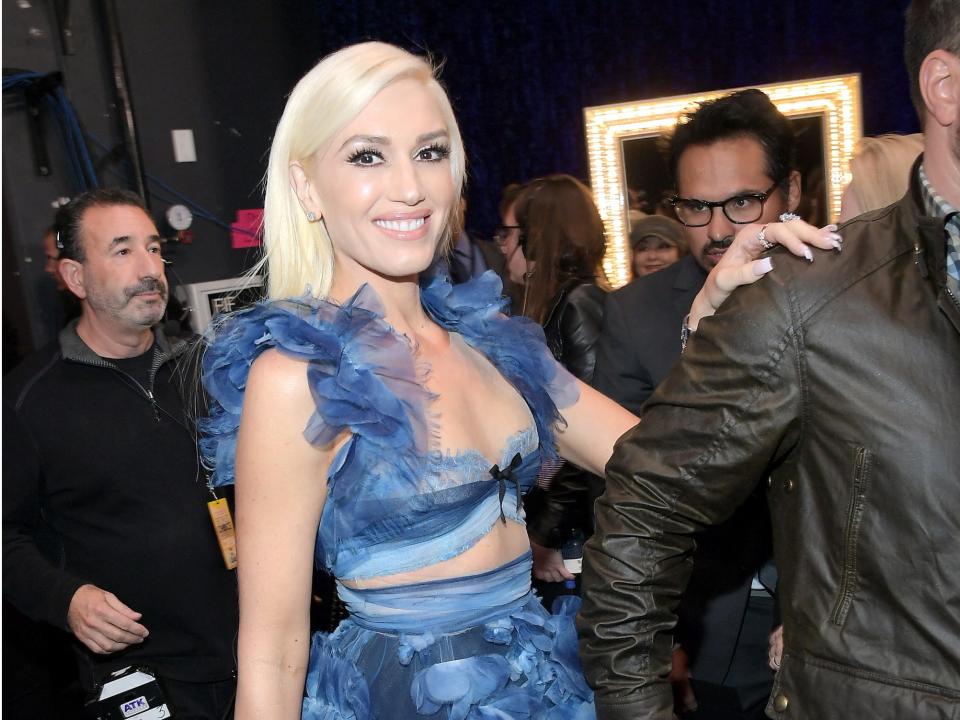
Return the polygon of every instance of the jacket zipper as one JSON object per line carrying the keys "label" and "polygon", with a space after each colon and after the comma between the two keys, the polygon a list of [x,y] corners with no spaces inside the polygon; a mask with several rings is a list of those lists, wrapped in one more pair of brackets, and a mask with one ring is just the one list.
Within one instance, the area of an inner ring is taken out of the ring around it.
{"label": "jacket zipper", "polygon": [[167,354],[162,351],[156,351],[152,362],[148,378],[149,387],[145,387],[136,379],[110,363],[85,360],[83,362],[89,365],[107,368],[118,374],[130,387],[131,384],[145,396],[149,400],[156,424],[160,422],[159,407],[156,401],[153,391],[153,386],[156,374],[159,368],[167,358]]}
{"label": "jacket zipper", "polygon": [[947,294],[951,299],[956,307],[960,310],[960,301],[949,288],[945,286],[944,289]]}
{"label": "jacket zipper", "polygon": [[857,547],[865,490],[865,483],[868,454],[866,448],[858,447],[855,460],[852,493],[848,507],[844,537],[844,564],[837,601],[830,620],[836,625],[842,626],[850,609],[855,588],[857,568]]}

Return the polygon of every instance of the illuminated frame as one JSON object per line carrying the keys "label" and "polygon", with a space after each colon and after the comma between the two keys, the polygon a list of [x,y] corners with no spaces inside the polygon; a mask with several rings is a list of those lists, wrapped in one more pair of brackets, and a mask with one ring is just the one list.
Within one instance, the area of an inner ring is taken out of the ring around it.
{"label": "illuminated frame", "polygon": [[[628,281],[630,257],[627,229],[626,177],[624,169],[622,144],[624,140],[662,135],[674,126],[680,113],[700,103],[744,88],[736,88],[688,95],[585,108],[584,113],[592,190],[607,232],[608,247],[604,262],[604,268],[611,283],[617,288]],[[779,110],[787,117],[821,116],[824,130],[824,175],[828,210],[832,222],[839,216],[841,192],[849,179],[849,161],[862,134],[859,73],[831,77],[755,86],[766,93]]]}

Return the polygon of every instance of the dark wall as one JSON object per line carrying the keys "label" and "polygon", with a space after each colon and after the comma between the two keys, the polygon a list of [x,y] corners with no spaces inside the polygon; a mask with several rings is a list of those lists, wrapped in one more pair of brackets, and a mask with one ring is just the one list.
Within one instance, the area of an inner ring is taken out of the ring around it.
{"label": "dark wall", "polygon": [[[495,223],[498,194],[506,183],[556,171],[587,177],[582,107],[713,89],[853,72],[863,75],[864,131],[869,134],[916,131],[902,60],[902,14],[907,0],[880,2],[711,0],[651,3],[633,0],[457,3],[419,0],[204,0],[116,0],[145,170],[229,224],[238,208],[261,206],[259,187],[273,128],[292,84],[320,57],[348,43],[369,38],[390,41],[445,61],[442,75],[458,113],[469,156],[469,226],[487,233]],[[65,56],[58,42],[52,0],[3,0],[3,66],[64,71],[68,91],[87,130],[109,150],[120,144],[119,119],[112,91],[99,0],[69,2],[74,54]],[[48,179],[35,176],[22,107],[4,94],[4,242],[13,244],[28,310],[37,304],[42,228],[50,222],[50,200],[73,192],[61,162]],[[232,277],[252,262],[252,252],[230,249],[229,232],[211,221],[196,219],[194,245],[167,248],[175,275],[186,282]],[[174,163],[170,130],[193,128],[199,161],[185,164]],[[94,143],[104,184],[129,184],[124,162]],[[159,219],[174,196],[152,181],[152,207]],[[33,343],[46,335],[38,311],[31,310]],[[60,150],[52,133],[48,141],[53,156]]]}

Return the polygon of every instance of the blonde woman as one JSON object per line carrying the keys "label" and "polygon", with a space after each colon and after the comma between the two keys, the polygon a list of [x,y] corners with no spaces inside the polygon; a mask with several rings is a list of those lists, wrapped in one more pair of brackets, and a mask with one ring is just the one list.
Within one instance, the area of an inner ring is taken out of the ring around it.
{"label": "blonde woman", "polygon": [[[215,466],[214,483],[236,483],[240,610],[237,719],[349,718],[478,717],[591,717],[592,694],[579,670],[571,604],[551,618],[530,592],[530,552],[518,495],[534,483],[541,462],[559,455],[595,472],[601,471],[617,438],[637,419],[565,372],[551,357],[536,324],[502,315],[498,280],[492,273],[454,289],[442,277],[421,290],[417,277],[449,243],[464,179],[465,154],[449,101],[426,61],[392,46],[374,42],[348,47],[322,60],[294,87],[271,148],[266,187],[264,240],[269,300],[221,322],[204,357],[204,379],[213,404],[203,451]],[[313,558],[331,570],[351,615],[332,635],[308,635]],[[701,297],[705,308],[718,305],[733,286],[756,279],[767,265],[748,262],[760,249],[755,227]],[[802,253],[802,239],[826,248],[825,234],[794,223],[767,227],[766,235]]]}

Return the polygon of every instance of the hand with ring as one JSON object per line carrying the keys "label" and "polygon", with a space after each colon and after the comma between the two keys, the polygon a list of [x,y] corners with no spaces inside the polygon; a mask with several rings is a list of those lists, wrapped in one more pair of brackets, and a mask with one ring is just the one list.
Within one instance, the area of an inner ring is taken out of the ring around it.
{"label": "hand with ring", "polygon": [[773,259],[763,255],[776,245],[781,245],[795,255],[813,263],[811,246],[820,249],[842,251],[842,238],[836,232],[838,226],[831,224],[821,228],[810,225],[792,213],[784,213],[781,217],[782,222],[745,225],[737,234],[733,242],[710,273],[705,284],[692,305],[688,324],[691,331],[695,331],[700,319],[714,314],[734,289],[742,285],[753,283],[773,268]]}

